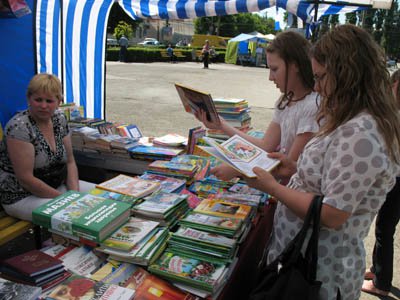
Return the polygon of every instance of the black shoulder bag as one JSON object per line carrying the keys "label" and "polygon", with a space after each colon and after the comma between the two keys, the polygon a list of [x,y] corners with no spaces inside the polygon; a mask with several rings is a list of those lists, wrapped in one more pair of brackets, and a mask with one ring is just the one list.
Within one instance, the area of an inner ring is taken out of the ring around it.
{"label": "black shoulder bag", "polygon": [[[316,280],[316,274],[318,255],[318,241],[320,222],[320,213],[323,196],[315,196],[306,215],[303,226],[299,232],[278,257],[260,271],[259,279],[255,287],[250,295],[249,300],[313,300],[318,299],[318,293],[322,282]],[[304,257],[301,252],[308,230],[311,226],[312,232]]]}

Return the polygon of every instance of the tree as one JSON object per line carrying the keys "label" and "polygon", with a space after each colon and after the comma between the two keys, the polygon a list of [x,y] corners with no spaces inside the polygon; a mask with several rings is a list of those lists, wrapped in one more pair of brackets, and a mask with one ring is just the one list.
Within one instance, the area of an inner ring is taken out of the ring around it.
{"label": "tree", "polygon": [[376,9],[369,9],[362,11],[362,28],[371,33],[371,35],[373,31],[374,19]]}
{"label": "tree", "polygon": [[346,23],[356,25],[357,23],[357,14],[356,12],[353,12],[345,14],[346,19],[345,21]]}
{"label": "tree", "polygon": [[124,21],[120,21],[116,27],[114,29],[114,35],[118,41],[122,36],[123,35],[125,35],[128,39],[132,37],[133,31],[132,26]]}
{"label": "tree", "polygon": [[194,20],[195,33],[200,34],[216,34],[222,36],[232,37],[237,35],[241,33],[248,33],[253,31],[257,31],[264,34],[275,33],[274,26],[274,19],[270,18],[266,16],[261,16],[258,14],[245,13],[241,13],[236,15],[230,15],[218,17],[204,17],[198,18]]}
{"label": "tree", "polygon": [[387,55],[391,56],[400,57],[400,16],[399,5],[398,0],[393,2],[391,9],[386,11],[385,17],[384,19],[383,30],[382,45],[386,51]]}

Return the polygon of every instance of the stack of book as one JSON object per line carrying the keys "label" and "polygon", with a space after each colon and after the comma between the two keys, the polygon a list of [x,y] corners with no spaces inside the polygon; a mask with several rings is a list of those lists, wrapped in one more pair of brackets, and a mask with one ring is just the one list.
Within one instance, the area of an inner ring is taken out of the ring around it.
{"label": "stack of book", "polygon": [[138,145],[128,149],[129,154],[133,159],[154,160],[160,159],[169,160],[184,152],[185,150],[184,148],[180,147],[175,148],[155,145],[150,146],[144,145]]}
{"label": "stack of book", "polygon": [[195,155],[183,154],[185,155],[180,155],[172,159],[171,162],[176,163],[181,163],[193,165],[197,165],[198,167],[193,177],[194,180],[201,180],[208,176],[211,166],[211,162],[209,158],[201,156]]}
{"label": "stack of book", "polygon": [[188,182],[193,181],[195,175],[198,170],[199,166],[196,164],[180,163],[172,161],[160,160],[156,160],[148,165],[148,170],[152,173],[164,175],[182,179]]}
{"label": "stack of book", "polygon": [[143,202],[136,205],[132,208],[132,211],[135,216],[159,222],[162,226],[166,226],[173,227],[177,222],[180,217],[186,213],[190,209],[186,200],[187,196],[188,195],[184,195],[175,193],[167,193],[161,192],[145,198]]}
{"label": "stack of book", "polygon": [[236,254],[237,246],[237,242],[234,238],[229,238],[220,234],[212,233],[192,228],[181,226],[176,232],[172,233],[168,243],[168,247],[167,251],[171,251],[177,254],[186,255],[190,257],[200,259],[221,263],[230,263]]}
{"label": "stack of book", "polygon": [[62,276],[66,273],[62,261],[38,250],[32,250],[27,252],[7,259],[2,262],[0,267],[1,275],[4,278],[12,281],[29,285],[42,287]]}
{"label": "stack of book", "polygon": [[[220,98],[218,99],[213,99],[215,107],[219,115],[219,116],[223,117],[226,122],[230,125],[240,130],[241,131],[246,132],[251,129],[251,124],[250,109],[246,100],[242,99],[224,99]],[[211,129],[207,131],[207,135],[211,137],[225,140],[229,138],[224,132],[220,130]]]}
{"label": "stack of book", "polygon": [[90,241],[99,242],[103,240],[128,220],[130,213],[131,205],[121,202],[95,196],[90,194],[73,191],[69,191],[40,206],[33,211],[32,216],[33,223],[48,228],[61,235],[70,236],[81,237]]}
{"label": "stack of book", "polygon": [[193,212],[191,212],[186,216],[179,221],[179,224],[182,226],[188,227],[208,232],[222,235],[233,238],[237,238],[242,232],[245,226],[243,226],[244,222],[240,219],[231,218],[227,217],[214,216]]}
{"label": "stack of book", "polygon": [[144,174],[139,177],[142,179],[159,182],[161,186],[160,187],[160,191],[162,192],[171,193],[175,192],[178,193],[184,189],[186,185],[186,180],[176,178],[159,174],[149,173],[150,172],[145,172]]}
{"label": "stack of book", "polygon": [[166,247],[167,243],[167,239],[169,235],[169,230],[165,227],[157,227],[153,230],[135,245],[130,251],[126,251],[103,247],[103,246],[96,248],[98,251],[103,252],[109,255],[109,259],[113,259],[117,261],[127,262],[136,264],[146,266],[153,262],[163,252]]}
{"label": "stack of book", "polygon": [[179,287],[187,289],[205,298],[209,296],[215,299],[222,289],[230,275],[230,272],[235,264],[233,263],[229,265],[194,258],[187,256],[174,253],[170,251],[165,251],[155,262],[149,266],[149,271],[172,282]]}
{"label": "stack of book", "polygon": [[106,239],[100,244],[104,248],[111,249],[115,249],[128,252],[132,250],[136,245],[148,235],[155,230],[159,223],[157,222],[131,217],[128,222],[121,227],[110,236]]}
{"label": "stack of book", "polygon": [[239,219],[245,222],[253,217],[253,211],[252,207],[247,205],[241,204],[237,204],[221,200],[205,199],[192,211],[198,213],[207,214],[207,215]]}
{"label": "stack of book", "polygon": [[96,186],[97,188],[126,195],[131,196],[135,198],[141,198],[151,194],[156,191],[160,190],[160,183],[155,181],[148,180],[142,179],[138,177],[134,177],[121,174],[111,179],[101,183]]}

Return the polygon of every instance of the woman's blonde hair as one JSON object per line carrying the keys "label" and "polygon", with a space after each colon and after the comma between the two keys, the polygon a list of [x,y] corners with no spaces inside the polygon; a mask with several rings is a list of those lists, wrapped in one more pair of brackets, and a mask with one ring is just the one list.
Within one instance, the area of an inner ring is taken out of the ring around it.
{"label": "woman's blonde hair", "polygon": [[321,127],[319,135],[327,135],[341,125],[353,118],[362,111],[366,111],[372,115],[376,121],[380,132],[383,136],[391,159],[398,163],[400,161],[398,156],[400,147],[400,121],[397,104],[394,98],[391,88],[389,72],[387,71],[385,57],[383,51],[368,32],[353,25],[341,25],[321,37],[311,49],[311,56],[320,64],[326,67],[327,73],[327,84],[330,88],[330,94],[322,99],[318,117],[319,122],[324,118],[324,123]]}
{"label": "woman's blonde hair", "polygon": [[36,93],[44,93],[52,95],[56,97],[59,101],[63,101],[62,90],[62,86],[60,80],[55,75],[45,73],[41,73],[34,76],[29,83],[26,94],[28,98]]}

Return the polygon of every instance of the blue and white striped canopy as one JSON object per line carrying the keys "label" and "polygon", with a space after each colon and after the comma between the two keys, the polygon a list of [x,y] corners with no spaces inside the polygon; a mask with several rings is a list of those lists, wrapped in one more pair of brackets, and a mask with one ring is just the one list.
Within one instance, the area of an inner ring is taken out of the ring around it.
{"label": "blue and white striped canopy", "polygon": [[[45,72],[57,75],[63,82],[65,102],[69,103],[73,102],[85,107],[85,116],[104,118],[105,112],[105,95],[104,91],[105,81],[105,46],[107,21],[111,7],[116,1],[132,19],[191,19],[206,16],[216,16],[229,15],[246,12],[257,12],[276,5],[298,16],[305,22],[309,24],[314,20],[315,7],[313,3],[295,0],[143,0],[37,0],[36,17],[37,72]],[[352,7],[320,4],[317,12],[319,16],[357,10],[361,7]]]}

